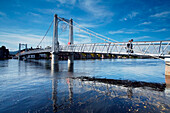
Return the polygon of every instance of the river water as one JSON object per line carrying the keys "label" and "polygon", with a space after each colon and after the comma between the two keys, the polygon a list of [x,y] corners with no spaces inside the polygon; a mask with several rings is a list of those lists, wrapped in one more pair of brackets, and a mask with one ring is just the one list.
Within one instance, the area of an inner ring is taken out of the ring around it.
{"label": "river water", "polygon": [[0,113],[40,112],[56,112],[67,113],[71,112],[78,113],[90,112],[101,113],[109,112],[113,113],[136,112],[151,112],[155,113],[166,112],[168,113],[170,108],[170,88],[166,85],[165,80],[165,64],[163,61],[156,59],[105,59],[101,60],[75,60],[74,62],[73,71],[71,68],[71,72],[68,72],[68,68],[67,61],[59,61],[59,66],[51,66],[50,60],[33,60],[29,61],[7,60],[0,60]]}

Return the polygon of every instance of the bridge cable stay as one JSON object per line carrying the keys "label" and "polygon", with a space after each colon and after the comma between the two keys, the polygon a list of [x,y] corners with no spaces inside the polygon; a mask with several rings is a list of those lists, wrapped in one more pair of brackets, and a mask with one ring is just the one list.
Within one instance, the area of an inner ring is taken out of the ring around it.
{"label": "bridge cable stay", "polygon": [[86,29],[86,30],[91,32],[97,35],[105,38],[109,40],[111,40],[115,42],[119,42],[115,40],[105,36],[95,32],[86,28],[74,21],[73,22],[82,28]]}
{"label": "bridge cable stay", "polygon": [[50,25],[45,34],[37,46],[38,48],[39,46],[42,42],[46,36],[50,29],[54,21],[55,20],[53,20]]}
{"label": "bridge cable stay", "polygon": [[90,33],[82,29],[77,27],[78,26],[72,25],[63,19],[59,17],[58,18],[71,26],[74,26],[75,28],[80,30],[84,32],[85,33],[90,35],[90,34],[95,37],[108,42],[112,42],[105,39],[95,35],[95,34]]}
{"label": "bridge cable stay", "polygon": [[[71,26],[73,26],[77,29],[84,32],[85,33],[90,35],[90,34],[96,37],[97,38],[101,39],[102,40],[106,41],[106,40],[102,38],[92,34],[82,29],[81,29],[74,25],[72,25],[63,19],[59,17],[58,18]],[[109,40],[108,42],[110,42]]]}

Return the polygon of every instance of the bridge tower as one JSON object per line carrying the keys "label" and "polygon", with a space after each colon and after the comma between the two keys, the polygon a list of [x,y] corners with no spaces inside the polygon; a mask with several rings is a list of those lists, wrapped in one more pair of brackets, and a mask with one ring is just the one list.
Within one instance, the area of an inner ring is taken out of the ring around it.
{"label": "bridge tower", "polygon": [[[70,46],[74,43],[73,40],[73,21],[71,18],[69,21],[69,40],[68,45],[70,45]],[[69,71],[71,71],[73,67],[74,59],[74,55],[71,51],[71,53],[69,53],[68,60],[68,67]]]}
{"label": "bridge tower", "polygon": [[59,48],[58,35],[58,18],[56,13],[54,16],[54,22],[53,35],[52,48],[52,53],[51,51],[52,57],[51,64],[54,65],[54,64],[58,64],[58,60]]}
{"label": "bridge tower", "polygon": [[[27,50],[27,44],[23,44],[19,43],[19,47],[18,56],[18,60],[22,60],[21,59],[20,53],[21,55],[20,51],[21,53],[21,47],[24,46],[25,46],[25,53]],[[27,60],[27,55],[25,55],[25,60]]]}

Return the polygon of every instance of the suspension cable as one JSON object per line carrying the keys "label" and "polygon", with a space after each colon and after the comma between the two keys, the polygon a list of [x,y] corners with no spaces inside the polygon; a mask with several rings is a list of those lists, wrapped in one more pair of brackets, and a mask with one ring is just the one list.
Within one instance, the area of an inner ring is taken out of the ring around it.
{"label": "suspension cable", "polygon": [[100,37],[90,33],[82,29],[77,27],[78,26],[72,25],[63,19],[59,17],[58,18],[71,26],[74,26],[75,28],[80,30],[84,32],[85,33],[90,35],[90,34],[95,37],[108,42],[112,42],[110,41],[109,41]]}
{"label": "suspension cable", "polygon": [[79,24],[74,21],[74,23],[81,27],[82,28],[86,29],[86,30],[91,32],[95,34],[105,38],[109,40],[111,40],[117,42],[119,42],[115,40],[105,36],[95,32],[86,28]]}
{"label": "suspension cable", "polygon": [[46,36],[50,29],[54,21],[55,20],[53,20],[50,25],[48,29],[43,37],[37,46],[38,47],[42,42]]}

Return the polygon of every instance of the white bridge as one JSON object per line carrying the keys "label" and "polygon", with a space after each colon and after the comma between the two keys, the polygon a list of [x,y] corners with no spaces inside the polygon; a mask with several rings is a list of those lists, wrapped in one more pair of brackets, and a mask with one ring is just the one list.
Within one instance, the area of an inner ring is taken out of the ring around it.
{"label": "white bridge", "polygon": [[[27,48],[27,44],[19,44],[19,56],[18,58],[25,56],[26,59],[28,55],[33,55],[37,54],[50,53],[52,56],[52,64],[54,64],[58,63],[58,54],[61,53],[68,53],[68,59],[69,63],[73,63],[74,59],[74,53],[83,53],[100,54],[122,55],[141,56],[148,56],[156,58],[162,58],[162,59],[166,58],[170,58],[170,40],[168,41],[147,41],[135,42],[131,41],[127,42],[112,42],[115,41],[115,40],[102,35],[92,31],[86,28],[81,26],[75,22],[74,23],[75,23],[81,27],[78,29],[89,35],[90,35],[102,40],[107,41],[107,43],[99,43],[79,44],[74,44],[73,39],[73,25],[76,29],[78,27],[74,25],[73,24],[73,20],[71,19],[67,19],[59,17],[56,15],[54,15],[54,19],[51,24],[46,33],[38,45],[39,46],[47,34],[49,30],[53,23],[54,23],[53,32],[53,36],[52,47],[46,48],[39,48],[31,50],[28,50]],[[58,25],[60,21],[62,21],[69,25],[69,40],[68,45],[60,45],[58,39],[59,36],[58,31]],[[26,46],[25,52],[20,52],[21,50],[21,46],[24,45]]]}
{"label": "white bridge", "polygon": [[[59,52],[70,53],[86,53],[103,54],[107,54],[120,55],[124,55],[141,56],[147,56],[160,57],[164,58],[166,57],[170,57],[170,41],[146,41],[144,42],[134,42],[132,43],[133,47],[133,49],[129,49],[127,46],[127,44],[130,42],[122,42],[112,43],[114,42],[106,43],[100,43],[82,44],[62,45],[59,46]],[[35,54],[39,54],[52,52],[52,49],[50,48],[48,49],[38,49],[25,52],[20,54],[21,56]],[[133,53],[129,51],[132,50],[133,50]]]}

